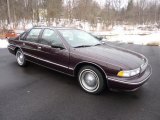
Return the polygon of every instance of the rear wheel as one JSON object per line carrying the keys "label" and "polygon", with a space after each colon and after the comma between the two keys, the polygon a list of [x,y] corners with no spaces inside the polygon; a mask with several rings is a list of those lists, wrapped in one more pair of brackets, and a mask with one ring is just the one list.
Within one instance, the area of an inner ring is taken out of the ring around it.
{"label": "rear wheel", "polygon": [[78,74],[78,78],[80,85],[82,88],[84,90],[89,93],[96,94],[98,94],[102,92],[106,86],[106,83],[101,72],[96,68],[92,66],[85,66],[81,68]]}
{"label": "rear wheel", "polygon": [[23,67],[24,65],[25,67],[26,63],[25,57],[23,53],[19,48],[16,53],[16,57],[18,65]]}

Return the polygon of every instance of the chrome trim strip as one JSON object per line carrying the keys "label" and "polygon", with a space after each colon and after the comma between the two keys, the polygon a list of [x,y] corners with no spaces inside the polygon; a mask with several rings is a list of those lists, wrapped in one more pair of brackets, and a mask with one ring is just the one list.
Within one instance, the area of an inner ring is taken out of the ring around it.
{"label": "chrome trim strip", "polygon": [[70,70],[74,70],[74,68],[69,67]]}
{"label": "chrome trim strip", "polygon": [[151,75],[152,73],[152,69],[150,65],[149,66],[151,71],[149,75],[143,80],[139,82],[134,82],[136,83],[131,82],[121,81],[117,79],[115,79],[108,77],[108,80],[113,81],[119,83],[131,85],[137,85],[141,84],[147,80]]}
{"label": "chrome trim strip", "polygon": [[9,44],[8,47],[12,46],[16,47],[20,47],[18,46],[13,44]]}
{"label": "chrome trim strip", "polygon": [[[19,40],[15,40],[15,41],[24,42],[22,43],[27,43],[35,45],[39,46],[37,45],[45,47],[52,48],[51,46],[39,43],[32,42],[20,40],[19,38]],[[65,48],[63,49],[68,50],[64,43],[62,41],[62,43]],[[53,49],[54,49],[54,48],[53,47]]]}
{"label": "chrome trim strip", "polygon": [[11,48],[13,47],[9,46],[6,48],[13,50],[14,52],[15,48]]}
{"label": "chrome trim strip", "polygon": [[18,39],[20,40],[15,40],[17,41],[30,44],[39,45],[47,47],[51,47],[51,46],[38,43],[34,42],[26,41],[22,40]]}
{"label": "chrome trim strip", "polygon": [[140,68],[141,68],[141,73],[145,71],[148,65],[148,60],[146,58],[146,62],[143,64],[142,64]]}
{"label": "chrome trim strip", "polygon": [[38,59],[45,62],[55,65],[68,69],[69,67],[55,63],[47,60],[41,59],[43,58],[36,57],[32,55],[25,53],[24,54],[24,55],[32,57],[36,59]]}
{"label": "chrome trim strip", "polygon": [[119,83],[131,85],[138,85],[146,81],[150,76],[147,77],[147,78],[142,81],[134,83],[123,81],[121,81],[108,77],[108,80],[113,81]]}
{"label": "chrome trim strip", "polygon": [[41,64],[39,64],[30,60],[27,59],[27,61],[29,61],[33,63],[46,68],[60,73],[68,75],[74,77],[74,75],[73,74],[69,74],[55,69],[45,66]]}

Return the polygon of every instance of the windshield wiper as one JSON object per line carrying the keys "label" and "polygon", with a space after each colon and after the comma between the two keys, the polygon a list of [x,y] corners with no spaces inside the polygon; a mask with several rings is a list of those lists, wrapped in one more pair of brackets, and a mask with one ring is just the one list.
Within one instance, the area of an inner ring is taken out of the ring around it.
{"label": "windshield wiper", "polygon": [[87,47],[91,47],[93,45],[82,45],[78,46],[74,47],[74,48],[78,48]]}
{"label": "windshield wiper", "polygon": [[93,45],[96,46],[103,45],[101,44],[95,44],[97,45]]}

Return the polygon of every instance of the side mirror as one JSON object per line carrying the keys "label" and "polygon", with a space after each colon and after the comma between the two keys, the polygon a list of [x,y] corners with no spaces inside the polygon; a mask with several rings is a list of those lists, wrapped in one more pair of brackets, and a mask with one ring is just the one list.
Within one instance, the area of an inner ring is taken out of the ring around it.
{"label": "side mirror", "polygon": [[27,38],[23,38],[17,37],[18,41],[19,40],[25,41],[26,39]]}
{"label": "side mirror", "polygon": [[58,43],[53,43],[52,42],[51,47],[56,48],[65,49],[63,45],[64,44]]}
{"label": "side mirror", "polygon": [[103,40],[103,37],[101,36],[96,36],[97,39],[101,41]]}
{"label": "side mirror", "polygon": [[91,34],[92,36],[101,41],[103,40],[103,37],[101,36]]}

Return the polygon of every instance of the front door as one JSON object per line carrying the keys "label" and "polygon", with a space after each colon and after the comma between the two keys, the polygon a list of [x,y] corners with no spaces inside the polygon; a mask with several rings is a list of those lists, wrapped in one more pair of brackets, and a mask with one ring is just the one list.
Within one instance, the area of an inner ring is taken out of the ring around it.
{"label": "front door", "polygon": [[65,48],[63,49],[51,47],[52,44],[59,44],[63,45],[63,42],[59,36],[54,30],[50,29],[44,29],[44,30],[41,36],[41,41],[40,39],[38,47],[41,53],[39,54],[39,58],[43,61],[45,62],[43,64],[48,67],[53,68],[55,70],[63,72],[68,72],[69,58],[69,51]]}

